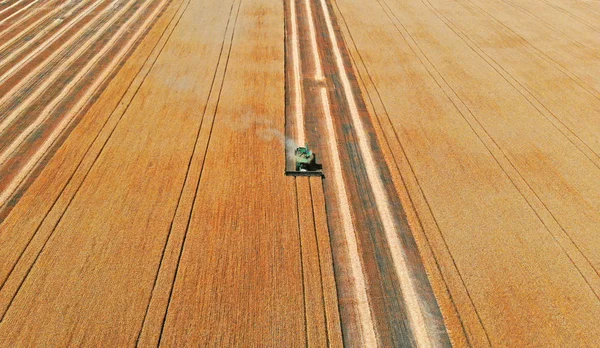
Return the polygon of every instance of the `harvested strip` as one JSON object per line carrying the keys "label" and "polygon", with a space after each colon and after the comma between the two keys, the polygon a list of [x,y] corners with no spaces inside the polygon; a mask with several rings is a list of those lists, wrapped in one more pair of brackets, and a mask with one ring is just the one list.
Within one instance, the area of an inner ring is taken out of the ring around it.
{"label": "harvested strip", "polygon": [[[13,8],[18,6],[22,4],[21,3],[26,1],[28,0],[18,0],[14,2],[11,5],[1,10],[0,11],[0,16],[5,17],[0,19],[1,20],[8,18],[8,17],[5,16],[10,16],[13,12],[6,14],[5,13],[5,12],[9,12],[14,9]],[[34,0],[33,3],[37,2],[37,0]]]}
{"label": "harvested strip", "polygon": [[[62,117],[60,122],[44,142],[30,158],[26,164],[22,166],[12,180],[7,183],[5,188],[0,195],[0,205],[3,205],[17,189],[19,185],[28,175],[46,152],[68,126],[85,105],[96,90],[104,81],[104,79],[114,65],[118,64],[120,60],[133,46],[137,41],[139,36],[152,22],[160,12],[167,0],[162,0],[155,8],[151,15],[147,17],[145,21],[122,48],[109,65],[105,69],[102,75],[99,76],[92,85],[88,87],[86,94],[71,108],[67,114]],[[133,22],[143,12],[138,12],[138,15],[130,18],[128,23]],[[112,46],[110,44],[105,47],[105,51]],[[116,40],[118,36],[115,36],[111,41]],[[14,171],[15,166],[10,166]],[[93,65],[90,61],[87,65]]]}
{"label": "harvested strip", "polygon": [[0,16],[4,15],[6,13],[4,12],[9,12],[11,10],[15,7],[19,5],[20,5],[20,3],[25,1],[27,0],[18,0],[14,2],[9,6],[1,10],[0,11]]}
{"label": "harvested strip", "polygon": [[353,282],[352,287],[357,300],[355,304],[358,309],[358,319],[359,327],[362,343],[366,346],[372,347],[377,344],[376,331],[374,324],[366,291],[368,285],[365,278],[360,256],[354,225],[352,221],[352,214],[350,209],[348,196],[341,167],[339,151],[337,145],[337,140],[331,112],[331,106],[325,89],[321,87],[320,92],[321,101],[325,115],[325,120],[327,132],[327,141],[332,158],[335,190],[336,192],[337,205],[341,211],[341,216],[343,231],[347,245],[349,256],[350,266]]}
{"label": "harvested strip", "polygon": [[[44,44],[48,44],[50,40],[52,42],[54,37],[44,38],[45,35],[49,34],[57,27],[61,25],[66,25],[65,21],[77,20],[77,18],[68,18],[68,15],[59,16],[51,21],[42,22],[56,13],[61,10],[66,12],[66,9],[57,8],[55,11],[49,13],[44,17],[41,18],[29,28],[25,30],[19,35],[15,36],[10,40],[4,43],[0,48],[1,68],[10,63],[17,64],[17,62],[11,60],[17,59],[21,60],[30,58],[32,56],[25,56],[29,47],[36,45],[39,47]],[[76,11],[80,8],[95,3],[81,2],[76,4],[70,11]],[[37,33],[33,36],[32,30],[37,29]],[[92,5],[92,8],[96,6]]]}
{"label": "harvested strip", "polygon": [[[37,118],[24,129],[20,131],[20,133],[0,154],[0,167],[5,164],[6,159],[17,149],[32,132],[45,122],[50,113],[54,108],[75,86],[74,83],[71,88],[66,88],[53,98],[51,102],[47,102],[45,107]],[[92,59],[86,59],[87,63],[79,71],[77,75],[69,80],[76,83],[87,74],[89,69],[104,55],[128,28],[128,25],[134,22],[137,18],[143,14],[145,7],[141,7],[128,20],[112,37],[110,41],[104,45],[103,49],[95,53]],[[72,57],[63,64],[66,66],[65,70],[69,70],[70,64],[74,62],[78,58],[80,54],[89,52],[90,45],[82,47]],[[54,82],[54,78],[58,77],[62,71],[58,70],[55,73],[48,77],[38,90],[40,94],[47,89],[45,87]],[[39,96],[39,94],[33,93],[30,98],[23,101],[23,105],[13,111],[13,115],[20,115],[19,111],[24,110],[30,101]],[[8,125],[16,116],[5,119],[0,125],[0,132],[4,131]],[[114,23],[108,22],[103,29],[107,29]],[[98,30],[97,37],[103,36],[104,32]],[[153,3],[145,3],[148,6]],[[27,116],[32,115],[27,112]],[[8,132],[14,134],[17,132]]]}
{"label": "harvested strip", "polygon": [[22,12],[26,10],[30,7],[36,4],[39,0],[35,0],[33,1],[17,11],[16,11],[7,17],[1,20],[0,19],[0,24],[2,24],[6,22],[12,18],[16,16]]}
{"label": "harvested strip", "polygon": [[380,174],[377,172],[377,168],[364,126],[359,114],[357,105],[341,55],[327,5],[325,0],[320,0],[324,12],[328,30],[336,60],[336,65],[342,81],[346,100],[350,108],[350,114],[357,133],[359,146],[367,173],[370,185],[373,190],[377,207],[381,218],[399,281],[411,325],[414,331],[418,346],[429,347],[435,343],[430,340],[430,336],[427,331],[428,327],[417,292],[415,283],[406,262],[402,246],[392,214],[388,194],[381,180]]}
{"label": "harvested strip", "polygon": [[[11,41],[22,38],[29,30],[38,26],[43,21],[49,17],[65,9],[67,5],[57,6],[58,5],[52,6],[54,3],[65,2],[72,5],[72,2],[65,0],[56,0],[47,4],[50,6],[44,6],[42,9],[34,11],[29,11],[28,14],[19,20],[4,28],[0,29],[0,42],[2,45],[0,51],[4,50],[7,38]],[[54,10],[46,12],[44,10],[50,8],[54,8]],[[33,20],[33,23],[29,23],[29,20]],[[1,28],[4,25],[0,25]]]}
{"label": "harvested strip", "polygon": [[[77,17],[69,26],[65,27],[48,39],[46,43],[38,47],[27,55],[23,60],[11,67],[0,76],[0,81],[2,90],[8,89],[0,100],[0,105],[4,106],[12,95],[23,88],[25,84],[41,70],[41,68],[46,67],[45,63],[50,62],[57,57],[62,61],[62,56],[71,56],[64,53],[66,52],[70,53],[74,47],[79,48],[84,44],[91,35],[90,34],[96,32],[97,27],[92,27],[92,25],[98,25],[106,21],[110,16],[107,14],[100,16],[103,12],[99,11],[91,18],[98,18],[94,21],[90,21],[85,27],[80,29],[75,27],[79,20],[85,19],[88,14],[92,13],[94,9],[105,0],[97,0],[93,5],[84,12],[78,15]],[[54,50],[52,54],[43,56],[39,53],[52,46],[52,43],[60,38],[62,34],[69,31],[74,28],[73,33],[84,32],[79,36],[73,36],[68,40],[60,42],[60,46]],[[6,82],[18,72],[25,69],[28,73],[24,76],[17,76],[17,83],[6,86]],[[38,55],[42,56],[42,61],[36,64],[40,67],[36,69],[32,69],[31,63]],[[90,30],[82,31],[89,28]]]}
{"label": "harvested strip", "polygon": [[292,30],[291,34],[292,46],[293,83],[294,99],[294,115],[296,119],[296,128],[297,132],[295,138],[298,144],[305,145],[304,115],[302,95],[302,84],[301,80],[299,47],[298,28],[296,17],[296,7],[295,0],[289,0],[291,15],[291,26]]}

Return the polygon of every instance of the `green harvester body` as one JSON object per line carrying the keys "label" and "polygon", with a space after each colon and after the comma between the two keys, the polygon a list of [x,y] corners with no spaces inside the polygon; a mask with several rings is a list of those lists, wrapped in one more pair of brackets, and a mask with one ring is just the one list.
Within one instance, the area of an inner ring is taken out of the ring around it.
{"label": "green harvester body", "polygon": [[307,171],[310,164],[314,162],[316,156],[312,152],[308,147],[308,144],[304,147],[298,147],[295,151],[296,171]]}

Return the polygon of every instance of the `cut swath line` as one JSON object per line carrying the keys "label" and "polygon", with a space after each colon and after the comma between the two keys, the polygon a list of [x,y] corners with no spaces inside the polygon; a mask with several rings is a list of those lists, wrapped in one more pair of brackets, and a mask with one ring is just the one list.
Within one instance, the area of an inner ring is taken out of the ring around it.
{"label": "cut swath line", "polygon": [[296,136],[296,142],[301,145],[305,145],[304,117],[303,113],[302,86],[301,82],[300,61],[298,34],[298,28],[296,16],[297,16],[296,9],[295,0],[290,0],[291,23],[292,31],[292,62],[294,74],[294,111],[296,122],[297,135]]}
{"label": "cut swath line", "polygon": [[[120,11],[115,14],[110,21],[106,22],[102,27],[98,29],[94,35],[86,40],[86,44],[79,47],[76,52],[70,55],[68,59],[61,63],[61,68],[54,70],[50,76],[46,77],[43,83],[37,86],[34,92],[28,94],[26,98],[20,102],[18,107],[9,114],[0,124],[0,134],[20,115],[20,113],[24,110],[43,93],[69,68],[72,63],[79,59],[81,55],[88,51],[97,39],[101,38],[119,18],[122,15],[132,7],[123,7]],[[23,135],[31,130],[31,125],[16,139],[13,142],[0,156],[0,165],[2,165],[6,159],[5,154],[14,151],[14,146]],[[10,96],[6,94],[5,98],[0,99],[0,105]],[[25,78],[20,85],[24,84],[27,78]],[[93,57],[97,57],[100,53],[96,53]],[[32,71],[28,76],[35,74]],[[55,54],[59,54],[58,50]]]}
{"label": "cut swath line", "polygon": [[[37,163],[70,123],[73,119],[85,105],[96,90],[101,85],[112,70],[120,61],[124,55],[128,52],[138,39],[140,33],[143,33],[149,25],[160,12],[168,0],[162,0],[161,2],[152,13],[144,22],[137,31],[121,49],[115,56],[110,65],[104,68],[104,73],[95,80],[94,84],[90,86],[84,96],[82,96],[74,107],[70,109],[45,142],[40,147],[27,163],[11,181],[0,195],[0,206],[3,206],[35,166]],[[128,22],[122,27],[121,31],[124,31],[127,27],[137,16],[130,18]],[[107,46],[108,48],[118,37],[118,33]]]}
{"label": "cut swath line", "polygon": [[[21,3],[22,2],[26,0],[19,0],[17,1],[5,8],[1,10],[0,11],[0,15],[1,15],[6,12],[10,10]],[[4,4],[4,2],[1,3]]]}
{"label": "cut swath line", "polygon": [[[0,83],[2,83],[31,60],[36,55],[48,47],[61,35],[68,30],[69,30],[80,20],[94,10],[103,0],[98,0],[87,10],[76,17],[71,24],[63,28],[52,36],[53,37],[47,39],[45,43],[37,48],[22,59],[10,69],[0,76]],[[36,73],[40,70],[44,63],[52,60],[63,51],[63,49],[75,41],[80,36],[75,36],[65,42],[43,61],[38,68],[31,71],[8,91],[0,100],[0,105],[4,105],[9,97],[13,95],[15,91],[23,87],[24,84]],[[82,28],[80,32],[96,23],[91,21],[83,28]],[[95,16],[99,15],[101,13],[97,13]]]}
{"label": "cut swath line", "polygon": [[324,112],[327,132],[329,149],[332,155],[334,185],[336,189],[338,205],[341,211],[342,220],[345,239],[347,243],[355,294],[358,299],[356,303],[358,310],[360,324],[364,347],[375,347],[377,343],[376,335],[367,294],[366,292],[367,286],[358,249],[354,225],[353,225],[349,202],[344,182],[337,143],[328,96],[325,88],[320,88],[320,94]]}
{"label": "cut swath line", "polygon": [[[361,330],[361,335],[363,340],[363,344],[368,347],[376,346],[377,342],[377,338],[366,291],[367,285],[358,249],[354,224],[353,225],[349,201],[342,172],[340,156],[337,146],[337,138],[335,132],[329,99],[325,88],[321,87],[319,91],[323,110],[325,115],[328,143],[332,159],[334,176],[333,177],[337,195],[338,205],[341,211],[341,216],[345,239],[348,247],[349,258],[351,263],[351,272],[354,286],[353,290],[358,300],[356,303]],[[324,79],[321,59],[319,54],[311,5],[310,1],[306,0],[305,2],[308,21],[310,41],[312,50],[315,68],[315,79],[319,81]]]}
{"label": "cut swath line", "polygon": [[369,139],[359,114],[358,108],[340,50],[327,4],[324,0],[320,0],[327,29],[332,46],[336,65],[342,84],[345,98],[349,107],[351,119],[355,129],[361,154],[364,161],[368,180],[374,195],[377,208],[384,228],[386,239],[388,243],[399,282],[403,295],[410,324],[414,332],[416,341],[419,346],[428,347],[434,345],[427,331],[426,319],[419,302],[419,297],[406,262],[401,242],[399,238],[391,210],[387,191],[385,189],[371,149],[369,145]]}
{"label": "cut swath line", "polygon": [[311,0],[305,0],[306,11],[307,15],[309,31],[311,40],[311,45],[313,54],[313,58],[315,62],[315,67],[316,71],[315,74],[315,78],[319,81],[323,81],[324,79],[323,71],[322,67],[320,63],[320,58],[316,38],[316,33],[314,21],[312,13],[311,4]]}
{"label": "cut swath line", "polygon": [[[38,39],[49,32],[62,23],[59,19],[56,19],[52,22],[42,30],[39,31],[36,35],[32,37],[24,44],[22,44],[15,49],[11,51],[10,55],[7,56],[1,59],[2,62],[0,66],[4,66],[5,62],[9,61],[28,48],[33,45],[37,43],[39,46]],[[21,39],[23,35],[17,36],[10,40],[0,47],[0,52],[1,52],[8,47],[13,44],[16,40]],[[47,15],[34,24],[35,25],[49,17],[59,11],[60,11],[60,8],[52,12]],[[86,4],[85,2],[82,2],[72,9],[77,10]],[[19,63],[24,65],[24,62],[29,60],[30,56],[26,58],[22,59]],[[51,38],[44,43],[47,44],[50,40],[54,41]],[[28,33],[29,28],[23,31]]]}
{"label": "cut swath line", "polygon": [[[43,21],[49,17],[55,14],[63,9],[65,5],[61,7],[56,7],[53,11],[49,12],[27,27],[22,30],[18,35],[12,35],[13,37],[6,43],[0,47],[0,52],[5,48],[7,44],[12,44],[15,40],[20,39],[24,36],[24,34],[41,23]],[[14,28],[18,26],[31,17],[36,14],[37,11],[30,11],[27,15],[21,18],[20,21],[17,21],[7,27],[0,30],[0,37],[4,36],[8,33]],[[56,3],[60,0],[55,0]]]}
{"label": "cut swath line", "polygon": [[20,13],[26,10],[37,3],[40,0],[34,0],[34,1],[22,8],[15,12],[9,16],[2,20],[0,20],[0,24],[2,24],[12,18],[16,16]]}
{"label": "cut swath line", "polygon": [[[37,32],[37,34],[30,39],[24,44],[19,45],[16,49],[12,50],[10,54],[2,59],[1,67],[7,64],[5,62],[9,61],[28,48],[36,43],[39,38],[45,35],[52,30],[62,22],[55,20],[48,25],[43,29]],[[6,47],[11,42],[8,42],[0,48],[0,51]],[[10,41],[16,40],[16,38],[12,40]]]}

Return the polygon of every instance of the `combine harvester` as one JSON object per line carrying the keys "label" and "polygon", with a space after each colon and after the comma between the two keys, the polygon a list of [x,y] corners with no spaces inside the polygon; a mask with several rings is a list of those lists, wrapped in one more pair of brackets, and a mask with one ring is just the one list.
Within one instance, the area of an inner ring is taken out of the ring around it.
{"label": "combine harvester", "polygon": [[321,164],[316,163],[316,155],[308,148],[308,144],[304,147],[299,147],[295,149],[294,154],[295,166],[295,170],[286,170],[285,174],[289,176],[319,176],[324,177]]}

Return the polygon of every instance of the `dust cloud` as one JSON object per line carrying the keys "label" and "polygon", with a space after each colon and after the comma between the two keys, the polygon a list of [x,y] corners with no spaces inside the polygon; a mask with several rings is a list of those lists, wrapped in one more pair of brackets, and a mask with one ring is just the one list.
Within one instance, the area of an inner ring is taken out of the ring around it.
{"label": "dust cloud", "polygon": [[246,112],[238,119],[236,123],[231,125],[232,128],[237,131],[246,131],[251,128],[253,128],[257,136],[264,141],[270,141],[277,140],[286,148],[286,157],[292,161],[294,158],[294,151],[298,146],[292,138],[287,137],[278,129],[274,127],[274,122],[266,117],[250,112]]}

